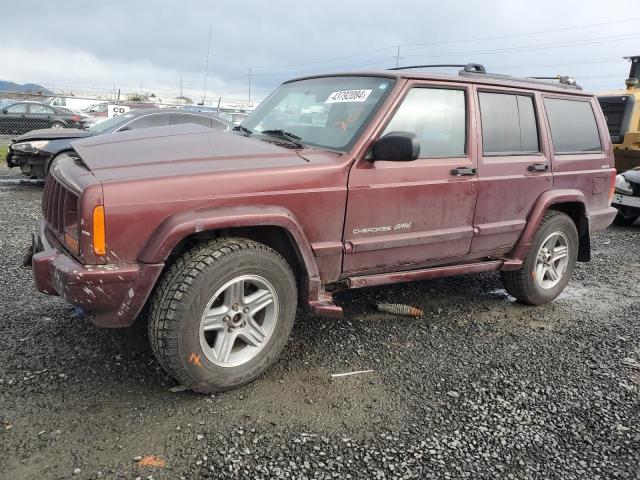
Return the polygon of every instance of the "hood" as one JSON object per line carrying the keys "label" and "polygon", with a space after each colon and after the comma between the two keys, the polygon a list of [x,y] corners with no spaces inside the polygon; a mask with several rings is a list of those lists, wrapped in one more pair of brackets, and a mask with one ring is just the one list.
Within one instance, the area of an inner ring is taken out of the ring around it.
{"label": "hood", "polygon": [[16,137],[12,140],[15,142],[20,142],[32,140],[45,140],[68,139],[82,138],[92,136],[92,132],[85,130],[70,128],[59,128],[57,129],[40,129],[31,131]]}
{"label": "hood", "polygon": [[172,177],[212,173],[222,171],[252,170],[277,167],[300,166],[310,163],[323,163],[340,155],[323,151],[321,156],[311,150],[307,159],[304,152],[257,139],[233,133],[214,131],[201,125],[185,124],[174,126],[149,128],[96,136],[72,142],[72,146],[90,170],[102,181],[130,180],[144,178]]}

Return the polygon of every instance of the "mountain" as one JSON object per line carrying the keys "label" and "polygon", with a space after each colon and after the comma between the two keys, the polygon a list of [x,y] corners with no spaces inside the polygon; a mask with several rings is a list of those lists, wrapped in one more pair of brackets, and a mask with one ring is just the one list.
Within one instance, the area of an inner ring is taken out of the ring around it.
{"label": "mountain", "polygon": [[30,93],[41,93],[49,95],[53,95],[53,92],[38,84],[29,83],[21,84],[9,81],[0,80],[0,92],[7,92]]}

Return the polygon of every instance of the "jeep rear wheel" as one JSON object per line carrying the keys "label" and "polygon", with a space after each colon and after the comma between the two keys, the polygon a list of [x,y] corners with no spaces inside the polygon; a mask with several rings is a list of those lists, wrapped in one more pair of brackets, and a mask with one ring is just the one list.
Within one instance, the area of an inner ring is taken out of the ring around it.
{"label": "jeep rear wheel", "polygon": [[200,393],[211,393],[239,386],[252,380],[263,372],[278,356],[286,343],[295,319],[297,292],[294,275],[289,265],[277,252],[258,242],[240,238],[227,238],[212,241],[191,250],[178,259],[163,278],[152,302],[149,323],[149,337],[154,353],[165,370],[184,385]]}
{"label": "jeep rear wheel", "polygon": [[550,302],[558,296],[566,286],[573,272],[577,258],[579,241],[576,227],[571,218],[559,211],[549,211],[545,214],[535,235],[529,252],[520,270],[500,272],[506,291],[524,304],[538,305]]}

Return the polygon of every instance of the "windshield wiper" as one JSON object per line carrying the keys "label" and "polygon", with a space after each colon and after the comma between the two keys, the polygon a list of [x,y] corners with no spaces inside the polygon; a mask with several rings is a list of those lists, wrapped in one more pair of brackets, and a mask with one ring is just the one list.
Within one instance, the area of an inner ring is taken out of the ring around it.
{"label": "windshield wiper", "polygon": [[264,130],[259,133],[286,140],[295,145],[299,148],[304,148],[304,144],[300,142],[301,137],[281,129],[273,129],[269,130]]}
{"label": "windshield wiper", "polygon": [[240,131],[247,134],[247,135],[251,135],[253,132],[253,131],[241,125],[235,125],[232,130],[236,131]]}

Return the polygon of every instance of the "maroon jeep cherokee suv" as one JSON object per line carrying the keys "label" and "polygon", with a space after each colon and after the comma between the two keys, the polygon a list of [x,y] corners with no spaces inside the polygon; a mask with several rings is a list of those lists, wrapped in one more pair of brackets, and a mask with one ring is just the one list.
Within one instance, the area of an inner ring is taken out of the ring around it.
{"label": "maroon jeep cherokee suv", "polygon": [[611,206],[615,172],[607,127],[596,98],[573,86],[488,74],[479,65],[469,65],[456,76],[393,71],[363,72],[307,77],[284,83],[232,133],[218,133],[197,125],[153,128],[85,139],[72,143],[74,151],[58,159],[46,181],[42,201],[43,218],[28,257],[39,292],[60,296],[87,313],[99,327],[128,327],[143,310],[148,311],[148,331],[153,350],[166,372],[199,393],[217,391],[247,383],[266,369],[284,348],[300,302],[318,314],[340,315],[343,310],[332,302],[331,291],[485,271],[500,271],[506,290],[522,302],[535,305],[552,301],[566,287],[576,262],[590,260],[590,235],[608,226],[617,213]]}

